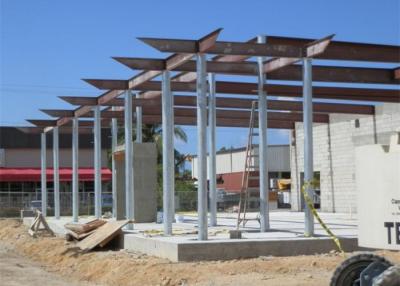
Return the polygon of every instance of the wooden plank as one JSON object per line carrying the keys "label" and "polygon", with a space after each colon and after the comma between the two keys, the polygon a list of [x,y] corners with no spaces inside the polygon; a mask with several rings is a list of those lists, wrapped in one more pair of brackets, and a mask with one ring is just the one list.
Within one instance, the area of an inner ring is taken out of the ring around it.
{"label": "wooden plank", "polygon": [[94,229],[90,231],[85,233],[80,234],[76,233],[73,231],[70,230],[66,233],[70,235],[75,239],[78,240],[81,240],[86,237],[92,234],[97,230],[95,229]]}
{"label": "wooden plank", "polygon": [[96,219],[89,222],[83,224],[69,223],[65,224],[64,227],[71,231],[72,231],[77,234],[80,234],[85,233],[98,228],[106,223],[106,221],[104,220]]}
{"label": "wooden plank", "polygon": [[124,226],[130,222],[129,220],[124,220],[120,221],[112,221],[108,222],[100,227],[92,234],[87,237],[78,243],[77,244],[76,246],[83,251],[88,251],[107,240],[114,235]]}
{"label": "wooden plank", "polygon": [[100,247],[103,247],[108,243],[114,238],[119,235],[122,234],[122,229],[120,229],[112,235],[110,236],[99,244]]}

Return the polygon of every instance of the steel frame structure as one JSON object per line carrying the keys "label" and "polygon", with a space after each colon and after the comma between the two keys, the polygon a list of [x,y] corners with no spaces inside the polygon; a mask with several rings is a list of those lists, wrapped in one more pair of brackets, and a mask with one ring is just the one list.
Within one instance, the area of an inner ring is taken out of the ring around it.
{"label": "steel frame structure", "polygon": [[[196,125],[198,129],[199,183],[198,196],[199,240],[207,240],[207,110],[208,118],[210,157],[209,167],[212,171],[210,188],[211,198],[211,226],[217,225],[215,186],[215,126],[236,127],[247,127],[250,116],[251,103],[258,95],[259,107],[258,126],[261,137],[260,158],[262,173],[266,173],[266,128],[294,129],[295,122],[303,122],[305,130],[305,180],[311,180],[313,176],[312,123],[329,124],[329,113],[347,113],[372,115],[376,112],[374,104],[363,104],[328,102],[317,102],[313,99],[339,101],[384,102],[400,103],[400,92],[398,88],[377,88],[370,84],[384,84],[392,87],[400,85],[400,68],[389,68],[312,65],[312,58],[320,60],[378,62],[400,64],[400,46],[395,46],[333,41],[334,34],[317,40],[271,36],[254,38],[246,42],[216,41],[222,29],[218,29],[197,40],[138,38],[143,42],[162,52],[174,53],[165,59],[114,57],[116,61],[140,72],[128,80],[102,79],[83,79],[90,84],[106,92],[97,97],[60,97],[64,100],[79,107],[73,110],[41,110],[57,120],[27,120],[39,128],[35,132],[42,131],[42,163],[45,155],[45,134],[53,130],[55,138],[59,127],[68,128],[73,120],[73,154],[77,159],[78,149],[77,137],[78,123],[81,129],[95,127],[95,142],[96,152],[101,145],[99,130],[112,121],[113,147],[116,143],[117,119],[125,119],[125,137],[132,138],[132,121],[136,119],[137,131],[137,142],[141,142],[141,124],[162,124],[165,138],[163,149],[164,233],[172,236],[172,224],[174,213],[174,172],[169,163],[173,161],[173,145],[172,131],[174,125]],[[134,196],[133,183],[127,178],[133,178],[131,157],[133,151],[129,139],[126,143],[126,185],[127,197],[126,208],[127,218],[134,219],[133,204]],[[269,230],[268,207],[268,178],[260,175],[261,217],[261,231]],[[257,76],[258,83],[235,81],[215,81],[215,74],[224,74],[238,76]],[[314,235],[312,214],[305,209],[305,235]],[[301,82],[302,85],[266,83],[266,78],[270,81]],[[95,168],[99,171],[101,159],[99,153],[95,152]],[[276,100],[274,96],[303,99],[303,101]],[[342,87],[341,83],[363,84],[363,87]],[[332,86],[313,86],[313,82],[331,82]],[[96,201],[96,216],[101,215],[101,201]],[[197,96],[172,94],[174,92],[196,92]],[[245,96],[240,98],[216,96],[220,94],[232,94]],[[58,166],[56,151],[56,144],[54,150],[54,165]],[[74,205],[74,222],[78,219],[76,206]],[[98,186],[96,190],[97,200],[102,195]],[[84,121],[77,118],[93,118],[95,121]],[[130,91],[134,91],[137,95],[134,99]],[[125,100],[117,97],[125,93]],[[257,62],[248,60],[257,56]],[[162,82],[155,80],[162,75]],[[42,185],[46,178],[42,173]],[[207,55],[215,55],[208,60]],[[206,78],[207,72],[209,76],[208,84]],[[77,182],[77,173],[73,181]],[[42,193],[47,194],[44,187]],[[77,167],[75,160],[74,171]],[[307,191],[312,192],[310,186]]]}

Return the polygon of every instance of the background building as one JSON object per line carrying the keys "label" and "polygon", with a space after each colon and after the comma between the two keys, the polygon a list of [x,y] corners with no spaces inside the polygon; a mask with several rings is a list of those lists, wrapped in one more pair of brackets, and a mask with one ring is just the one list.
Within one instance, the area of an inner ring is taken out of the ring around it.
{"label": "background building", "polygon": [[[228,196],[224,199],[230,201],[230,205],[237,205],[242,186],[242,179],[245,168],[246,152],[246,147],[231,149],[217,151],[216,158],[217,187],[219,192],[227,193]],[[287,179],[290,178],[290,149],[289,145],[270,145],[268,148],[268,167],[269,179],[283,178]],[[258,200],[259,196],[259,186],[258,171],[251,171],[251,176],[252,180],[249,180],[249,187],[251,191],[252,202],[250,204],[251,207],[257,208],[259,204]],[[269,198],[270,200],[270,209],[274,209],[278,207],[278,192],[270,192]],[[192,178],[197,179],[197,156],[193,156],[192,163]],[[252,160],[252,164],[257,170],[259,165],[258,150],[256,147],[253,154],[257,155]],[[283,202],[287,205],[290,205],[289,196],[284,196],[289,198]],[[271,182],[269,185],[271,191],[274,186]],[[233,194],[237,195],[236,197],[232,196]],[[208,156],[206,160],[210,160]]]}
{"label": "background building", "polygon": [[[23,128],[13,127],[0,127],[0,208],[2,212],[9,211],[15,213],[15,211],[23,207],[29,207],[32,201],[36,201],[41,200],[41,194],[40,190],[41,186],[40,178],[41,174],[40,139],[40,134],[27,133],[23,132]],[[80,134],[79,139],[79,186],[81,206],[90,208],[94,190],[94,173],[93,134]],[[72,138],[70,134],[61,134],[59,140],[60,193],[61,210],[66,209],[70,209],[71,197],[72,163]],[[108,151],[111,145],[111,139],[107,131],[103,130],[102,139],[102,169],[103,193],[111,192],[111,171],[108,167]],[[53,163],[52,138],[51,134],[47,136],[47,151],[46,155],[47,167],[48,206],[53,206]]]}
{"label": "background building", "polygon": [[[320,206],[322,211],[331,212],[356,212],[355,156],[355,147],[370,144],[383,144],[388,145],[390,136],[400,131],[400,104],[385,104],[375,107],[375,116],[365,115],[366,116],[356,115],[330,114],[330,124],[314,124],[313,132],[314,140],[314,168],[315,176],[320,179]],[[296,127],[292,134],[290,149],[291,157],[291,204],[292,210],[300,210],[305,206],[299,191],[303,182],[304,150],[304,135],[302,123],[296,123]],[[380,190],[376,190],[378,196]]]}

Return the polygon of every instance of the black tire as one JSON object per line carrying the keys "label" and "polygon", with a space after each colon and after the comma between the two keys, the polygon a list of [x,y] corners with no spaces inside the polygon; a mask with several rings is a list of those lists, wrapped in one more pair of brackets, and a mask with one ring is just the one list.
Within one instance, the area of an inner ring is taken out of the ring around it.
{"label": "black tire", "polygon": [[400,284],[400,265],[396,265],[398,266],[393,266],[387,269],[374,280],[373,286],[399,286]]}
{"label": "black tire", "polygon": [[388,267],[392,265],[389,261],[382,257],[369,253],[360,253],[349,258],[345,260],[342,264],[338,266],[333,275],[331,281],[330,286],[353,286],[360,285],[356,282],[360,277],[361,273],[367,266],[373,262],[378,261],[387,264]]}

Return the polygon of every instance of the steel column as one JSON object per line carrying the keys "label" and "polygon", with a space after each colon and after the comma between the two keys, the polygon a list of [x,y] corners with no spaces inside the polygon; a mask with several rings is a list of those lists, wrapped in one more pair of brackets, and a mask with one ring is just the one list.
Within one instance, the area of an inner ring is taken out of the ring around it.
{"label": "steel column", "polygon": [[[260,231],[264,232],[270,229],[269,219],[269,194],[268,177],[267,154],[268,145],[267,138],[267,95],[264,90],[264,86],[266,79],[265,73],[263,71],[263,65],[264,57],[257,57],[258,67],[258,110],[259,114],[258,118],[259,122],[259,172],[260,198]],[[266,43],[266,36],[257,36],[257,43]]]}
{"label": "steel column", "polygon": [[[142,143],[143,141],[143,136],[142,127],[143,129],[142,122],[142,108],[141,106],[137,106],[136,109],[136,142],[138,143]],[[141,97],[140,93],[136,93],[136,98],[141,98]]]}
{"label": "steel column", "polygon": [[54,127],[53,132],[53,173],[54,195],[54,215],[56,219],[60,219],[60,192],[59,171],[59,127]]}
{"label": "steel column", "polygon": [[[125,96],[124,106],[125,132],[125,189],[126,211],[126,219],[133,220],[134,218],[134,206],[133,202],[134,196],[133,191],[134,185],[133,158],[132,125],[132,95],[130,90],[127,90]],[[127,230],[133,230],[133,224],[131,223],[127,225]]]}
{"label": "steel column", "polygon": [[209,73],[208,76],[209,91],[208,102],[208,107],[209,141],[209,182],[210,204],[210,226],[217,226],[217,202],[216,179],[216,99],[215,80],[215,76],[213,73]]}
{"label": "steel column", "polygon": [[93,107],[94,115],[94,172],[95,170],[94,178],[95,200],[95,217],[99,219],[102,214],[102,200],[101,165],[101,127],[100,106],[98,105]]}
{"label": "steel column", "polygon": [[172,235],[172,225],[174,213],[174,181],[175,177],[174,162],[174,121],[173,98],[170,88],[170,71],[164,70],[162,76],[162,137],[163,143],[162,147],[163,161],[163,213],[164,235]]}
{"label": "steel column", "polygon": [[78,222],[79,212],[79,189],[78,166],[79,162],[78,159],[79,137],[79,125],[78,118],[73,118],[72,143],[72,172],[73,170],[72,177],[72,210],[73,220],[74,222]]}
{"label": "steel column", "polygon": [[47,150],[46,141],[46,133],[44,132],[42,133],[41,134],[41,204],[43,217],[47,215],[47,177],[46,170],[47,172],[46,159],[46,148]]}
{"label": "steel column", "polygon": [[[313,112],[312,107],[312,63],[311,58],[303,58],[303,113],[304,135],[304,182],[307,183],[305,190],[310,198],[313,198],[313,190],[309,184],[313,178],[313,125],[312,116]],[[314,236],[314,219],[311,211],[305,202],[304,214],[305,212],[305,225],[304,236]]]}
{"label": "steel column", "polygon": [[[112,152],[112,203],[113,201],[112,210],[113,218],[117,218],[117,184],[116,167],[116,163],[114,155],[114,153],[116,150],[118,142],[118,125],[117,118],[112,118],[111,123],[111,132],[112,140],[111,144]],[[112,107],[112,108],[115,112],[116,107]]]}
{"label": "steel column", "polygon": [[198,240],[207,240],[208,236],[207,213],[207,91],[206,56],[203,54],[197,54],[197,60],[196,64],[197,72],[197,81],[196,85],[197,95],[197,136],[198,144],[197,148],[198,158],[198,225],[199,226],[198,233]]}

